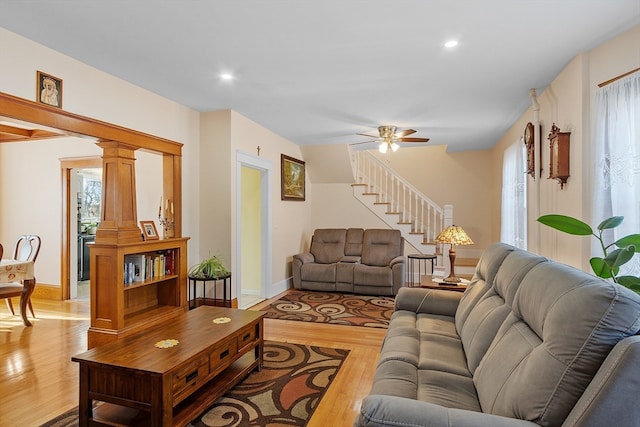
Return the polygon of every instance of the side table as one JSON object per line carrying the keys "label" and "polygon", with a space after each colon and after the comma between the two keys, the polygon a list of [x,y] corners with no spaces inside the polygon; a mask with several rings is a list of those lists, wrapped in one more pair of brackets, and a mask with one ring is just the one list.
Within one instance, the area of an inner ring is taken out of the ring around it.
{"label": "side table", "polygon": [[461,279],[461,281],[457,283],[448,283],[441,279],[434,278],[426,279],[420,283],[420,287],[430,289],[439,289],[444,290],[461,292],[465,292],[470,281],[465,279]]}
{"label": "side table", "polygon": [[424,260],[424,269],[426,275],[427,269],[427,261],[431,261],[431,274],[433,274],[434,265],[437,265],[437,256],[432,254],[411,254],[407,255],[408,261],[408,272],[410,280],[411,285],[413,288],[416,284],[415,275],[415,268],[414,263],[417,262],[418,266],[418,278],[417,283],[419,287],[422,275],[421,268],[422,263]]}
{"label": "side table", "polygon": [[[214,278],[205,278],[190,276],[188,276],[190,286],[189,287],[189,310],[200,306],[201,305],[209,305],[218,306],[217,292],[218,282],[221,281],[223,290],[222,306],[227,307],[231,307],[231,273],[227,274],[227,275]],[[213,298],[206,298],[206,284],[211,281],[213,282]],[[197,282],[202,282],[202,298],[197,298]]]}
{"label": "side table", "polygon": [[431,284],[426,284],[424,283],[420,285],[421,288],[432,289],[438,289],[450,291],[465,292],[467,288],[467,285],[465,284],[452,285],[440,284],[432,282]]}

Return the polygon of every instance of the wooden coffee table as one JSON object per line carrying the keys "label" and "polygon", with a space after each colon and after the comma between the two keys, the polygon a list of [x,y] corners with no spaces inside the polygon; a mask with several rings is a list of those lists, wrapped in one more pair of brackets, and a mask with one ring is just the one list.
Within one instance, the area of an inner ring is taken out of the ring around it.
{"label": "wooden coffee table", "polygon": [[[71,359],[80,364],[79,426],[127,424],[155,426],[186,425],[253,370],[262,368],[263,338],[263,312],[204,306],[140,333],[126,337],[75,356]],[[178,340],[178,345],[166,348],[156,348],[156,343],[164,342],[169,345],[165,340]],[[105,402],[100,404],[94,409],[94,401]]]}

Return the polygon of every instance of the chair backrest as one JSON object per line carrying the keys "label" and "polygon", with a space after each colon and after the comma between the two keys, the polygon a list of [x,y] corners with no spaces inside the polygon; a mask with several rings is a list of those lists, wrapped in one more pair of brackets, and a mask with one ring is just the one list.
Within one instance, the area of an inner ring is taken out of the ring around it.
{"label": "chair backrest", "polygon": [[13,259],[23,261],[31,261],[35,262],[40,250],[41,240],[39,236],[35,235],[21,235],[16,242],[15,246]]}

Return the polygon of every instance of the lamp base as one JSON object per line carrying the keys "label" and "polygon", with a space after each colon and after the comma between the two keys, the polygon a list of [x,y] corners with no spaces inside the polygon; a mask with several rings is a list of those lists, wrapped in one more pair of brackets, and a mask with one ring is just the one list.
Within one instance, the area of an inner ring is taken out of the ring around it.
{"label": "lamp base", "polygon": [[455,265],[456,254],[455,249],[453,244],[452,244],[449,250],[450,269],[450,273],[449,276],[443,279],[444,283],[450,284],[454,284],[454,285],[462,281],[460,280],[462,279],[455,277],[454,267]]}

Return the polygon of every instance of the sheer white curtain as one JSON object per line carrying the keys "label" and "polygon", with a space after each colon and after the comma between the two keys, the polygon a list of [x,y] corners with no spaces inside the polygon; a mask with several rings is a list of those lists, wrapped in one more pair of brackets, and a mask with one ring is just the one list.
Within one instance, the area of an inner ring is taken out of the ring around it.
{"label": "sheer white curtain", "polygon": [[[624,222],[608,236],[609,239],[616,239],[629,234],[640,232],[640,70],[599,89],[595,97],[593,122],[594,120],[593,145],[595,165],[593,213],[594,228],[601,221],[611,216],[624,216]],[[636,255],[635,259],[621,268],[625,274],[640,275],[640,256]],[[601,256],[602,252],[595,239],[592,253]]]}
{"label": "sheer white curtain", "polygon": [[504,151],[503,166],[502,195],[501,222],[501,241],[523,249],[527,249],[526,185],[527,181],[526,166],[526,148],[522,140],[517,140]]}

